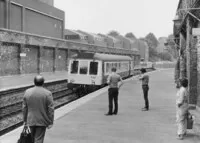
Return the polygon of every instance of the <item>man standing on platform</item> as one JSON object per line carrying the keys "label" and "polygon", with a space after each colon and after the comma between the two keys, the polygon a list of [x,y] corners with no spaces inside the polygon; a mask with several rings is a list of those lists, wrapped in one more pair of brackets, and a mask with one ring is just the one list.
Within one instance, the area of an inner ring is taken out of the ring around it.
{"label": "man standing on platform", "polygon": [[143,110],[141,111],[148,111],[149,109],[149,105],[148,96],[149,84],[148,86],[149,82],[149,76],[144,73],[146,73],[146,69],[142,68],[141,71],[142,74],[139,78],[140,81],[141,79],[142,83],[142,88],[144,96],[145,103],[145,107],[141,109]]}
{"label": "man standing on platform", "polygon": [[[105,115],[113,115],[111,114],[117,115],[118,111],[118,97],[119,89],[122,85],[123,83],[122,79],[120,75],[116,73],[116,68],[113,67],[111,70],[112,72],[108,77],[107,82],[109,86],[108,93],[109,106],[109,110],[107,114]],[[113,100],[114,102],[115,107],[114,109],[114,113],[113,110]],[[120,82],[118,85],[119,80]]]}
{"label": "man standing on platform", "polygon": [[54,106],[52,93],[43,87],[44,82],[44,78],[41,76],[39,75],[34,78],[34,82],[35,86],[31,88],[26,90],[23,99],[23,118],[25,126],[27,126],[30,128],[34,143],[43,143],[46,130],[46,128],[50,129],[52,127],[54,119]]}

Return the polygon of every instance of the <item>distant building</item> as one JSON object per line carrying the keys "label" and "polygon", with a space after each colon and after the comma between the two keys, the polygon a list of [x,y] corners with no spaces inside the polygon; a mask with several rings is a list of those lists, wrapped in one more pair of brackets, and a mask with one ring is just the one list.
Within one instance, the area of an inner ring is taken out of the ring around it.
{"label": "distant building", "polygon": [[136,46],[140,54],[140,58],[144,60],[145,62],[149,61],[149,48],[147,43],[143,40],[137,39],[134,43],[133,45],[135,48]]}
{"label": "distant building", "polygon": [[106,39],[107,45],[108,47],[119,48],[123,48],[123,42],[119,39],[113,36],[101,34],[98,34],[102,36]]}
{"label": "distant building", "polygon": [[71,40],[83,43],[88,43],[88,36],[75,30],[65,29],[65,39],[67,40]]}
{"label": "distant building", "polygon": [[167,41],[167,37],[160,37],[158,40],[158,47],[157,45],[156,49],[158,53],[162,53],[166,51],[166,47],[165,44]]}
{"label": "distant building", "polygon": [[53,0],[0,0],[0,28],[4,28],[13,30],[18,31],[34,34],[50,37],[60,38],[64,38],[64,27],[65,15],[64,11],[58,9],[54,7],[53,6]]}
{"label": "distant building", "polygon": [[89,44],[93,44],[101,46],[105,46],[103,47],[107,46],[107,44],[104,38],[104,37],[101,36],[97,34],[85,32],[80,30],[77,30],[77,32],[81,33],[88,36],[88,42]]}
{"label": "distant building", "polygon": [[130,51],[130,49],[135,50],[133,49],[137,50],[136,49],[134,46],[134,42],[136,41],[129,38],[125,37],[121,35],[120,35],[115,38],[117,38],[122,41],[123,45],[124,50],[125,49],[129,49]]}

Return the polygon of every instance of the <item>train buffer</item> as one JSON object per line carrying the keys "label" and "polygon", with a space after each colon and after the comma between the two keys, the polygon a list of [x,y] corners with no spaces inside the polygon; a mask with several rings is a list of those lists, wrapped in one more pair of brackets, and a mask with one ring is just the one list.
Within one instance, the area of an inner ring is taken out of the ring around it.
{"label": "train buffer", "polygon": [[[167,70],[154,71],[150,73],[150,88],[149,93],[150,111],[140,111],[144,104],[141,88],[141,84],[136,77],[132,80],[128,79],[127,80],[120,90],[119,95],[119,111],[117,115],[107,116],[103,115],[108,112],[108,102],[107,87],[101,89],[95,92],[81,98],[71,103],[56,110],[54,126],[49,130],[47,130],[44,143],[58,143],[62,142],[85,143],[111,143],[109,142],[118,143],[165,143],[176,143],[181,142],[176,139],[176,131],[177,129],[175,121],[175,106],[176,90],[173,79],[173,69],[165,69]],[[1,137],[0,138],[1,143],[15,143],[22,129],[23,128],[19,128]],[[186,143],[199,142],[200,138],[193,130],[189,130],[188,135],[182,142]]]}

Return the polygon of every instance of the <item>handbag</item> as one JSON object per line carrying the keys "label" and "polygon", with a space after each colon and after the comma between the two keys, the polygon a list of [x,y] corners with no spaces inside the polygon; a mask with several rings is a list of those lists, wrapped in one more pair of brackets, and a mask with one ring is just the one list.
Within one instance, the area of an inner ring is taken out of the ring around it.
{"label": "handbag", "polygon": [[18,139],[17,143],[34,143],[33,140],[30,129],[28,126],[24,126],[24,127],[21,134],[19,139]]}
{"label": "handbag", "polygon": [[193,118],[191,114],[189,113],[188,112],[187,119],[187,129],[192,129],[193,127]]}

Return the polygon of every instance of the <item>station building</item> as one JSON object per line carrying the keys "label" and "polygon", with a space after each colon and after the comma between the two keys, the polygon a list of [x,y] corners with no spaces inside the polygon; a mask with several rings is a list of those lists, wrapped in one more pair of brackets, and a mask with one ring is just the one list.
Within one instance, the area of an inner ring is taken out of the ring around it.
{"label": "station building", "polygon": [[64,39],[65,15],[64,11],[58,9],[53,6],[53,0],[0,0],[0,28],[4,28],[12,30],[24,32],[34,34],[50,37],[59,38]]}
{"label": "station building", "polygon": [[21,74],[26,74],[42,72],[51,72],[55,71],[66,70],[67,50],[59,49],[52,48],[54,42],[48,39],[54,38],[59,39],[63,39],[64,37],[65,14],[64,11],[58,9],[53,6],[53,0],[0,0],[0,33],[1,37],[0,48],[0,76],[12,75]]}
{"label": "station building", "polygon": [[86,35],[82,33],[75,30],[65,29],[65,39],[68,40],[72,40],[78,42],[84,43],[88,43],[88,35]]}
{"label": "station building", "polygon": [[148,62],[149,60],[149,47],[147,43],[146,42],[146,41],[140,39],[136,39],[138,40],[135,40],[133,44],[132,44],[134,48],[135,46],[138,50],[140,54],[141,59],[145,62]]}
{"label": "station building", "polygon": [[175,82],[177,83],[179,79],[186,78],[188,79],[189,83],[189,103],[194,106],[196,107],[200,107],[200,43],[200,29],[199,31],[200,25],[200,16],[199,12],[200,8],[200,0],[179,0],[177,10],[175,14],[174,25],[173,30],[174,28],[174,42],[175,40],[177,47],[178,52],[179,50],[179,57],[177,60],[176,70],[175,75]]}
{"label": "station building", "polygon": [[107,44],[105,40],[106,39],[102,37],[97,34],[87,32],[80,30],[78,30],[76,31],[85,35],[87,35],[88,39],[86,40],[88,40],[88,44],[93,44],[105,47],[107,46]]}

